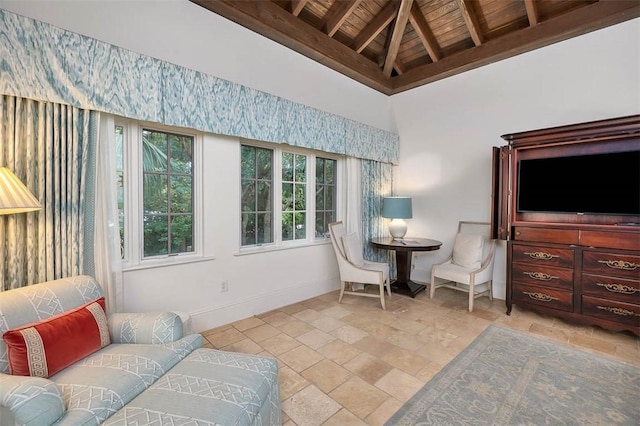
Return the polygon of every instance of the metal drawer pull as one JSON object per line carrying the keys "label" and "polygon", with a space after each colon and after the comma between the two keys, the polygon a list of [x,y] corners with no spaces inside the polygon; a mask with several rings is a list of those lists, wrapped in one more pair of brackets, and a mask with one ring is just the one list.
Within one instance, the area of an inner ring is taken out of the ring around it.
{"label": "metal drawer pull", "polygon": [[550,259],[561,257],[558,255],[554,255],[549,253],[543,252],[525,252],[522,254],[528,255],[530,258],[538,260],[552,260]]}
{"label": "metal drawer pull", "polygon": [[606,265],[611,268],[632,271],[636,270],[640,265],[635,263],[622,260],[599,260],[598,263],[602,263]]}
{"label": "metal drawer pull", "polygon": [[616,283],[604,283],[596,282],[597,286],[605,287],[605,289],[611,292],[625,294],[633,294],[636,292],[640,292],[640,289],[625,285]]}
{"label": "metal drawer pull", "polygon": [[535,292],[537,293],[529,292],[522,292],[527,295],[528,295],[531,299],[544,302],[548,302],[556,300],[560,300],[559,299],[548,295],[543,293]]}
{"label": "metal drawer pull", "polygon": [[640,313],[636,313],[632,311],[625,309],[617,307],[611,307],[597,306],[598,309],[605,310],[610,312],[616,315],[623,316],[635,316],[640,317]]}
{"label": "metal drawer pull", "polygon": [[558,279],[560,277],[550,275],[542,272],[529,272],[523,271],[523,274],[528,275],[530,278],[541,281],[550,281],[554,279]]}

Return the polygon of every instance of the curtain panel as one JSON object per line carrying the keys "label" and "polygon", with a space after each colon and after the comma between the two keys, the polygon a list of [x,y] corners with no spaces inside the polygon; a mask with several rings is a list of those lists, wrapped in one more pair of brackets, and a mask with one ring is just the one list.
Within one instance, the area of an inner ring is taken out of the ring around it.
{"label": "curtain panel", "polygon": [[91,139],[96,137],[96,113],[65,105],[37,101],[10,96],[0,96],[0,164],[10,168],[25,184],[39,200],[43,208],[36,212],[0,216],[0,275],[2,279],[2,290],[6,290],[73,275],[93,272],[93,171],[95,167],[95,154],[91,148]]}

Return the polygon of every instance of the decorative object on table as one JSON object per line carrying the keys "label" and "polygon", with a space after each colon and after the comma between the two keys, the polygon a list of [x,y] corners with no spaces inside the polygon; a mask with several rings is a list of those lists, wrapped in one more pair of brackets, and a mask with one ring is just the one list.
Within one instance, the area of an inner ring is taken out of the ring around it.
{"label": "decorative object on table", "polygon": [[401,197],[396,196],[392,197],[383,197],[382,217],[392,219],[389,225],[389,231],[392,237],[396,240],[402,240],[407,232],[407,225],[404,219],[412,219],[412,199],[409,197]]}
{"label": "decorative object on table", "polygon": [[530,424],[565,424],[636,425],[640,417],[640,406],[637,399],[640,394],[640,372],[639,368],[516,331],[491,325],[462,352],[450,362],[387,421],[386,425],[446,424],[501,425]]}
{"label": "decorative object on table", "polygon": [[430,293],[430,298],[433,299],[436,288],[444,287],[469,293],[468,310],[472,312],[475,298],[486,295],[492,300],[492,289],[493,267],[496,244],[495,240],[491,239],[489,223],[460,221],[458,225],[458,230],[451,255],[443,262],[432,266]]}
{"label": "decorative object on table", "polygon": [[11,170],[6,167],[0,167],[0,215],[3,215],[35,211],[42,208],[38,200]]}
{"label": "decorative object on table", "polygon": [[[344,294],[380,298],[382,308],[386,310],[384,293],[385,287],[390,297],[391,291],[389,281],[389,267],[387,263],[366,261],[363,257],[363,250],[361,237],[356,233],[347,233],[344,224],[340,221],[329,224],[330,236],[338,264],[340,275],[341,286],[339,298],[339,303],[341,302]],[[379,286],[379,294],[372,293],[368,293],[361,291],[346,290],[347,285],[351,286],[354,284],[371,284]]]}

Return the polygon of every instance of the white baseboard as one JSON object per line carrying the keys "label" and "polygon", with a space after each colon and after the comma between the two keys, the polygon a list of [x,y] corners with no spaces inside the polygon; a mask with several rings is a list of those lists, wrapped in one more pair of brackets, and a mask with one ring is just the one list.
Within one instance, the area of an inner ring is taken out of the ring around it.
{"label": "white baseboard", "polygon": [[269,311],[327,293],[339,289],[339,283],[338,278],[331,280],[290,287],[273,292],[265,292],[224,305],[199,310],[190,313],[192,320],[192,331],[200,332]]}

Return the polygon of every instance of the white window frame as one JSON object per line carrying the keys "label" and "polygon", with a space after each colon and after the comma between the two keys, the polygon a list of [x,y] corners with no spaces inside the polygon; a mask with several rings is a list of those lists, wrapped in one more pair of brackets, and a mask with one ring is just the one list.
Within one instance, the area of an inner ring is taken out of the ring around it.
{"label": "white window frame", "polygon": [[[142,269],[208,260],[204,257],[203,226],[203,169],[202,165],[203,149],[203,137],[202,133],[192,130],[167,126],[163,125],[116,118],[115,126],[123,126],[123,156],[124,178],[124,233],[125,255],[123,259],[123,270],[131,270]],[[164,132],[193,137],[193,251],[186,253],[175,253],[148,257],[144,257],[144,231],[142,223],[144,205],[143,194],[142,140],[142,129]]]}
{"label": "white window frame", "polygon": [[[238,240],[239,254],[249,254],[264,251],[287,249],[302,247],[312,245],[330,243],[330,237],[315,238],[315,219],[316,209],[315,190],[316,186],[315,177],[315,158],[319,157],[336,160],[336,221],[341,219],[344,215],[343,209],[344,203],[343,199],[345,192],[346,162],[343,156],[322,151],[285,145],[268,143],[241,139],[237,149],[241,150],[242,145],[273,150],[273,166],[272,170],[273,176],[273,222],[274,242],[242,246],[242,228],[240,219],[238,226]],[[306,220],[306,238],[282,241],[282,152],[304,155],[307,157],[306,208],[307,215]],[[238,186],[241,192],[241,168]],[[241,204],[236,207],[240,213]]]}

